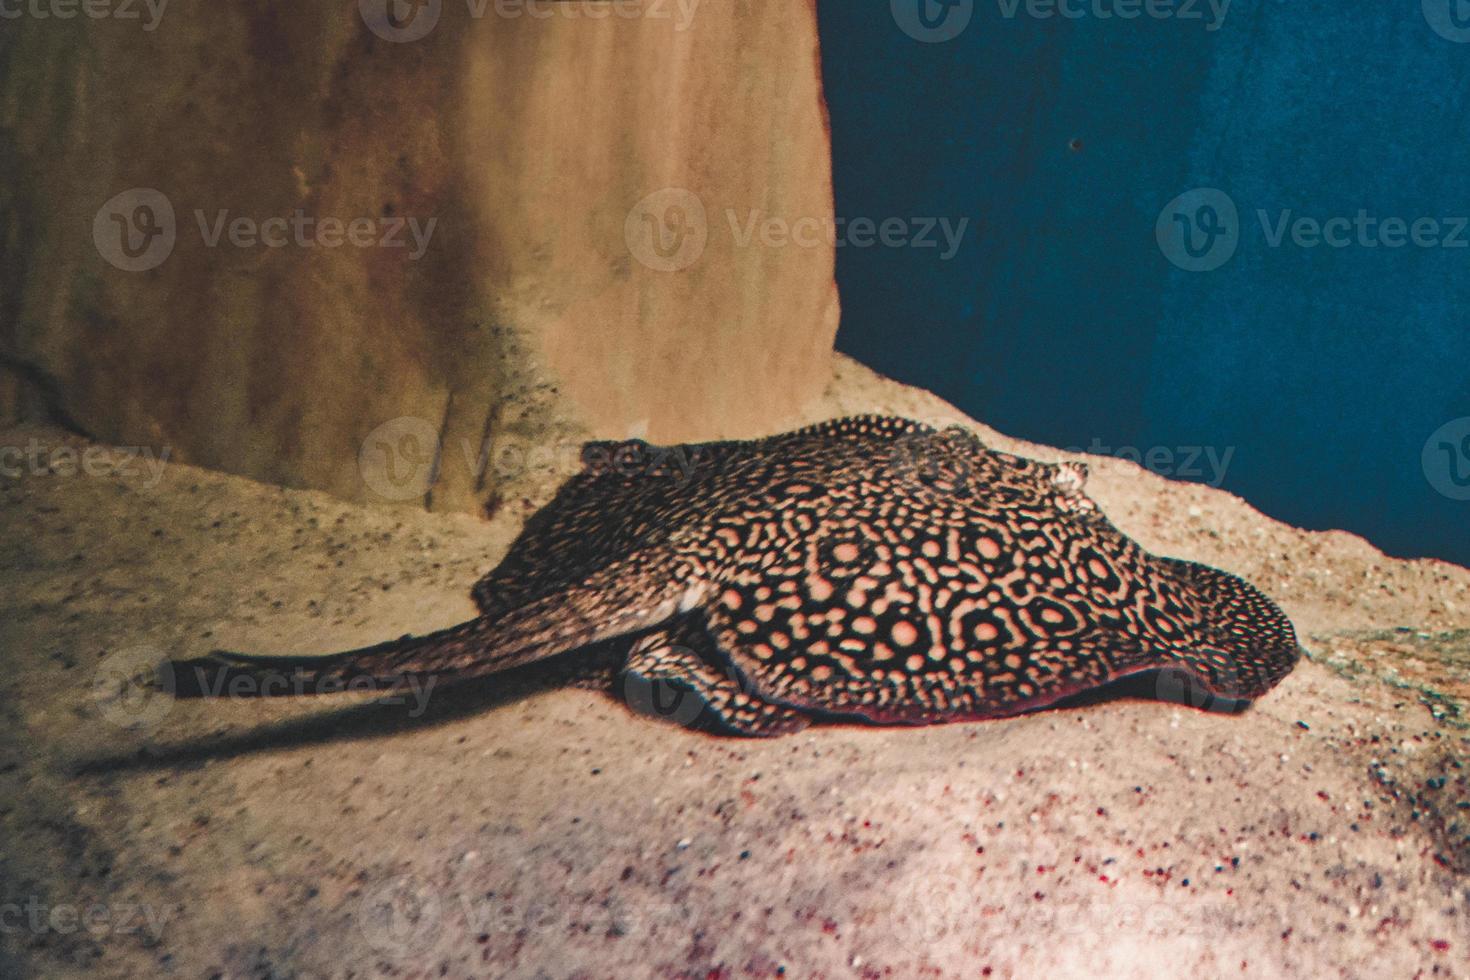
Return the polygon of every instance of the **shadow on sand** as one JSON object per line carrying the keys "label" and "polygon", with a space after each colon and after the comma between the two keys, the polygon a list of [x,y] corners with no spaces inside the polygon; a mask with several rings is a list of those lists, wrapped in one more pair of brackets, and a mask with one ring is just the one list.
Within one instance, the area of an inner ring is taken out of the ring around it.
{"label": "shadow on sand", "polygon": [[[388,737],[403,731],[435,728],[500,708],[566,685],[567,666],[549,660],[489,676],[442,685],[422,702],[422,712],[408,711],[410,699],[389,693],[373,700],[262,725],[240,733],[171,744],[149,745],[124,753],[103,754],[78,760],[72,768],[77,776],[190,767],[257,753],[351,740]],[[1135,700],[1177,704],[1212,713],[1239,714],[1252,702],[1218,697],[1202,690],[1181,672],[1150,671],[1132,675],[1025,713],[1077,710],[1110,701]],[[717,737],[730,734],[706,710],[680,726]],[[848,716],[814,714],[817,724],[878,727]],[[669,720],[656,712],[639,711],[656,720]],[[614,700],[620,700],[617,685],[609,684]]]}

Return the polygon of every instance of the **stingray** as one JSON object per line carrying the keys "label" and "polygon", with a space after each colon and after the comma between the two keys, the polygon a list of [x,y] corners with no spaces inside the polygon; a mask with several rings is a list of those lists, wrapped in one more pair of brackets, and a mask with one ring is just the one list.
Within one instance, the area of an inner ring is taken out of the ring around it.
{"label": "stingray", "polygon": [[794,732],[818,718],[909,725],[1006,717],[1054,705],[1135,675],[1168,671],[1205,696],[1246,703],[1267,692],[1291,670],[1301,654],[1291,622],[1273,602],[1243,579],[1202,564],[1151,555],[1113,526],[1083,491],[1088,469],[1079,462],[1049,464],[992,450],[964,428],[937,429],[902,418],[866,416],[833,421],[762,439],[656,447],[640,441],[586,443],[582,468],[527,524],[500,564],[472,588],[479,616],[449,629],[321,657],[257,657],[221,651],[172,665],[178,694],[309,693],[355,687],[394,688],[414,676],[452,682],[552,660],[567,681],[615,686],[635,681],[697,696],[704,718],[728,733],[765,737]]}

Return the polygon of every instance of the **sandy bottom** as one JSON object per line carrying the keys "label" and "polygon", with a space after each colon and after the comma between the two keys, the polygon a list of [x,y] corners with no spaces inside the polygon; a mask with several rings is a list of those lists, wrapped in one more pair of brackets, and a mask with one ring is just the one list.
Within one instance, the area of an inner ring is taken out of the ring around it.
{"label": "sandy bottom", "polygon": [[[1124,699],[1005,721],[914,729],[819,728],[771,742],[721,739],[636,713],[604,693],[545,687],[520,676],[388,703],[362,697],[178,703],[109,684],[120,665],[226,647],[277,652],[324,652],[448,625],[473,614],[467,590],[501,555],[535,496],[507,503],[493,520],[353,504],[181,466],[90,476],[27,472],[0,487],[0,977],[606,977],[1467,976],[1470,954],[1470,572],[1443,563],[1390,561],[1357,537],[1287,528],[1219,490],[1168,482],[1124,461],[1094,460],[1089,491],[1122,529],[1154,551],[1216,564],[1259,584],[1290,612],[1311,654],[1277,690],[1238,716],[1150,699]],[[939,401],[840,360],[830,395],[811,417],[883,410],[945,423],[962,417]],[[0,446],[84,446],[52,429],[0,431]],[[1055,460],[1057,451],[1013,442],[976,426],[991,445]]]}

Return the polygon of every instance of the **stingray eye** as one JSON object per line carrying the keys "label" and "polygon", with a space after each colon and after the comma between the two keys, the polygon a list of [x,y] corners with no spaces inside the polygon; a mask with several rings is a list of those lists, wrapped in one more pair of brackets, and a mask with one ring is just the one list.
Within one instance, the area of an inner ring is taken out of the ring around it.
{"label": "stingray eye", "polygon": [[1067,461],[1057,465],[1051,477],[1051,482],[1056,489],[1065,495],[1074,495],[1081,492],[1086,482],[1088,471],[1085,464]]}

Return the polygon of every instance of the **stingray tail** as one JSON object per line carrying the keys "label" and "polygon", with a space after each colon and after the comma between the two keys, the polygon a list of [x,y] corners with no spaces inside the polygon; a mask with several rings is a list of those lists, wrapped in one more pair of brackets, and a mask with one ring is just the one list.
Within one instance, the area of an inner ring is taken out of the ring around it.
{"label": "stingray tail", "polygon": [[516,668],[657,624],[680,610],[678,595],[636,597],[614,596],[619,601],[609,602],[607,588],[595,582],[491,616],[483,616],[443,630],[325,656],[271,657],[216,651],[205,657],[170,663],[173,693],[180,697],[264,697],[397,688],[418,678],[434,677],[449,681],[478,677]]}
{"label": "stingray tail", "polygon": [[1291,671],[1302,654],[1293,626],[1283,611],[1261,591],[1238,577],[1207,565],[1175,559],[1162,559],[1169,570],[1183,582],[1196,601],[1206,628],[1202,643],[1174,643],[1165,657],[1204,686],[1206,693],[1218,698],[1250,701],[1267,692]]}
{"label": "stingray tail", "polygon": [[495,638],[485,619],[476,619],[423,636],[411,636],[355,650],[321,656],[259,656],[217,650],[204,657],[170,663],[173,692],[177,697],[266,697],[333,693],[345,690],[387,690],[403,685],[412,676],[452,676],[472,670],[476,673],[489,673],[487,661],[497,664],[492,669],[508,669],[522,661],[515,657],[487,658],[486,651]]}

